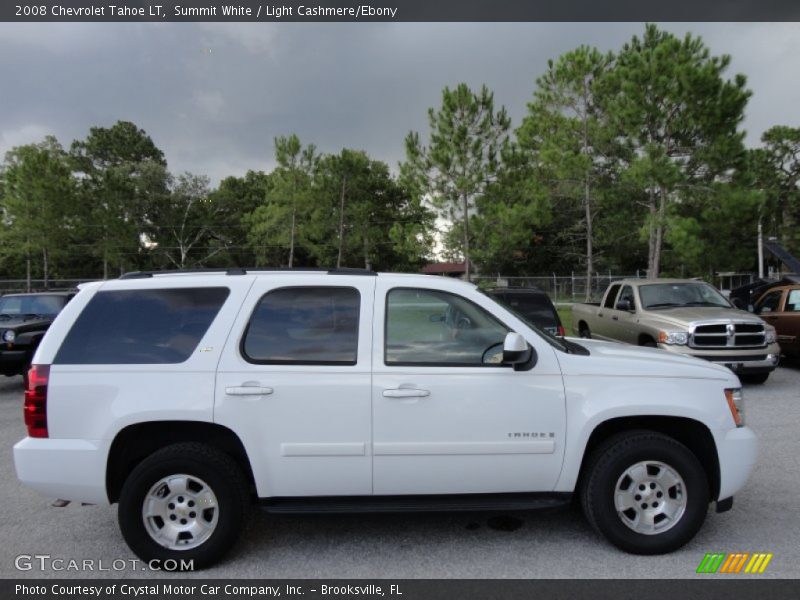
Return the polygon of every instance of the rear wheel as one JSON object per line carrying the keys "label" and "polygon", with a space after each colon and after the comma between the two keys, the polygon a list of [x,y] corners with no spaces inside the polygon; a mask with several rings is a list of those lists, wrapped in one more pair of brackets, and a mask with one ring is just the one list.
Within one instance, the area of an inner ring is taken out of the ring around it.
{"label": "rear wheel", "polygon": [[193,561],[192,569],[200,569],[216,563],[235,542],[243,524],[249,505],[246,481],[239,467],[231,457],[208,445],[197,443],[182,443],[166,447],[154,453],[140,463],[130,474],[122,488],[118,510],[118,518],[123,537],[134,552],[144,560],[175,560],[180,570],[183,561]]}
{"label": "rear wheel", "polygon": [[579,332],[579,337],[587,339],[591,339],[591,332],[589,327],[586,323],[582,322],[579,325],[578,334]]}
{"label": "rear wheel", "polygon": [[600,446],[592,455],[589,461],[581,495],[584,512],[592,526],[612,543],[623,550],[635,554],[659,554],[673,551],[687,543],[701,527],[707,512],[709,500],[709,487],[704,469],[690,450],[672,438],[655,432],[636,431],[616,435]]}

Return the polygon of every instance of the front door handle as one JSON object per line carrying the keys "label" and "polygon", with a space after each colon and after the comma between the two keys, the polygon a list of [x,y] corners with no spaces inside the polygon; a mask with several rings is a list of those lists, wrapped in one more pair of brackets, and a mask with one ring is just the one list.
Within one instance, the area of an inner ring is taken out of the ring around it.
{"label": "front door handle", "polygon": [[401,388],[396,389],[385,389],[383,392],[383,396],[389,398],[412,398],[427,397],[431,393],[427,390],[421,389]]}
{"label": "front door handle", "polygon": [[226,387],[224,392],[228,395],[239,396],[255,396],[268,395],[273,393],[273,389],[269,387],[253,386],[236,386],[234,387]]}

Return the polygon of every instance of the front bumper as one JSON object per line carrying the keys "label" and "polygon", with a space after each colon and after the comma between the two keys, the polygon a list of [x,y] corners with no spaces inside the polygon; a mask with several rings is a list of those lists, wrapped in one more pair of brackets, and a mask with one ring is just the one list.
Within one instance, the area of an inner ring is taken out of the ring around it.
{"label": "front bumper", "polygon": [[108,503],[106,488],[106,459],[109,449],[109,442],[102,440],[90,440],[35,438],[26,437],[15,445],[13,449],[15,467],[18,479],[25,485],[49,497],[91,503]]}
{"label": "front bumper", "polygon": [[730,430],[716,438],[720,467],[720,491],[717,500],[724,500],[731,497],[743,487],[755,467],[758,451],[758,441],[754,432],[748,427],[743,427]]}
{"label": "front bumper", "polygon": [[777,342],[762,348],[743,350],[739,349],[728,351],[723,349],[701,350],[686,346],[662,344],[658,344],[658,348],[674,353],[702,359],[727,367],[736,374],[747,374],[768,373],[772,371],[778,366],[781,351]]}
{"label": "front bumper", "polygon": [[8,375],[14,375],[22,373],[27,361],[27,352],[25,349],[19,350],[9,350],[4,346],[0,350],[0,373]]}

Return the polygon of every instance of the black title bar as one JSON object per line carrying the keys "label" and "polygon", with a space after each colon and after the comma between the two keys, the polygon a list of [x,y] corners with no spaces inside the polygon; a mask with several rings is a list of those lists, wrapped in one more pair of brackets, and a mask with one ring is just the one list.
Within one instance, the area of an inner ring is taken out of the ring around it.
{"label": "black title bar", "polygon": [[359,22],[571,22],[631,22],[654,21],[664,22],[743,21],[800,21],[800,3],[796,0],[370,0],[333,1],[325,0],[308,0],[267,3],[252,0],[216,1],[113,0],[107,1],[66,0],[34,1],[18,0],[0,3],[0,21],[13,22],[122,22],[126,21],[179,22],[204,21],[235,22]]}

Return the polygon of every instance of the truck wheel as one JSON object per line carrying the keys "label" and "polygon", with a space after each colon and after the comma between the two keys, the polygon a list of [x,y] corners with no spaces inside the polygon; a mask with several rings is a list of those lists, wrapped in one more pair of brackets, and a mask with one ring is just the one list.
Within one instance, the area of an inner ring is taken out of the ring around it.
{"label": "truck wheel", "polygon": [[650,431],[639,430],[624,433],[613,437],[599,447],[591,456],[581,492],[583,510],[590,524],[616,546],[627,552],[647,555],[671,552],[687,543],[698,531],[705,519],[709,502],[709,486],[705,471],[693,453],[681,443],[665,435]]}
{"label": "truck wheel", "polygon": [[[176,560],[176,570],[201,569],[216,563],[234,544],[243,525],[249,505],[247,484],[240,468],[231,457],[206,444],[194,443],[181,443],[168,446],[152,454],[135,467],[126,480],[121,491],[117,517],[124,539],[135,554],[144,560]],[[184,561],[193,561],[190,567]]]}
{"label": "truck wheel", "polygon": [[591,332],[589,327],[586,323],[582,322],[579,325],[579,329],[578,333],[580,338],[591,339]]}
{"label": "truck wheel", "polygon": [[741,382],[749,384],[762,384],[766,382],[768,378],[770,373],[757,373],[755,374],[743,374],[739,376]]}

